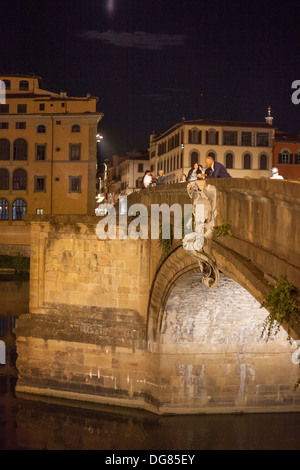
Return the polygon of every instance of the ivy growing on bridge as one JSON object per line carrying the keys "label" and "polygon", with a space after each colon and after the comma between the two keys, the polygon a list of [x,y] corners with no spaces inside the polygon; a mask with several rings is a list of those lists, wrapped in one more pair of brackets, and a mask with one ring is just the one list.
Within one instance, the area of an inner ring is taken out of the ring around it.
{"label": "ivy growing on bridge", "polygon": [[[262,338],[267,332],[267,341],[272,334],[276,335],[283,324],[287,325],[288,341],[292,344],[291,335],[291,330],[298,322],[300,325],[300,308],[296,301],[298,289],[283,276],[279,276],[277,279],[277,284],[265,295],[261,306],[266,308],[269,312],[269,314],[263,323]],[[295,385],[295,390],[300,384],[300,377]]]}
{"label": "ivy growing on bridge", "polygon": [[213,229],[214,234],[218,237],[225,236],[232,236],[233,234],[231,228],[231,222],[228,222],[224,223],[224,222],[220,224],[222,225],[216,226]]}

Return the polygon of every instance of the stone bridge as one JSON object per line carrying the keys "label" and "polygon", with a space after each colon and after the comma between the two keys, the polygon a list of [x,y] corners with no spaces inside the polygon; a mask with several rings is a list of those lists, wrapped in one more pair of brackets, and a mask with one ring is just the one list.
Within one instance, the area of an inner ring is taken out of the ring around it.
{"label": "stone bridge", "polygon": [[[300,411],[300,392],[293,387],[299,377],[299,325],[295,324],[291,332],[292,344],[287,341],[282,327],[278,334],[267,341],[261,337],[262,326],[268,313],[261,305],[263,297],[275,284],[278,276],[285,276],[300,292],[300,184],[296,182],[231,178],[188,184],[174,184],[143,190],[128,197],[128,208],[140,203],[147,209],[148,221],[151,227],[151,208],[156,204],[176,204],[183,208],[193,203],[194,212],[199,202],[203,207],[204,230],[197,239],[193,233],[182,239],[174,239],[166,254],[162,250],[160,240],[148,238],[122,238],[122,225],[117,211],[117,239],[99,239],[98,227],[103,218],[71,216],[31,216],[30,312],[19,317],[16,328],[19,378],[16,392],[140,408],[159,413],[210,413],[284,411]],[[213,227],[221,227],[229,222],[232,236],[216,236]],[[127,225],[137,220],[137,216],[128,216]]]}

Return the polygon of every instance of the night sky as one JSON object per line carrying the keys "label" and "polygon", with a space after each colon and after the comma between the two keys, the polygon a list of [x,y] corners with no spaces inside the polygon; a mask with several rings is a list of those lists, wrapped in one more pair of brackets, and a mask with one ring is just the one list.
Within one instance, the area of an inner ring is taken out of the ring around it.
{"label": "night sky", "polygon": [[300,132],[300,106],[292,103],[292,83],[300,78],[300,0],[248,0],[68,0],[0,0],[1,50],[0,73],[34,73],[43,78],[43,88],[54,92],[67,91],[69,96],[85,96],[87,92],[100,98],[96,109],[104,113],[99,130],[104,137],[102,147],[107,157],[115,153],[122,153],[135,149],[148,149],[151,131],[163,132],[183,119],[216,119],[264,122],[268,106],[271,106],[275,126],[283,131]]}

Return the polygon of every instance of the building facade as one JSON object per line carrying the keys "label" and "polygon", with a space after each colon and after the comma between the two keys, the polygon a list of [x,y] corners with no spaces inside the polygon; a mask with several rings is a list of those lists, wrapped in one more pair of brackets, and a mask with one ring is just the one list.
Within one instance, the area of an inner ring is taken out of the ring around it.
{"label": "building facade", "polygon": [[267,117],[265,123],[255,123],[205,120],[183,121],[161,134],[152,133],[150,137],[150,149],[149,147],[151,171],[157,174],[159,170],[163,170],[166,183],[172,183],[179,182],[182,174],[187,174],[196,161],[205,167],[205,160],[207,156],[212,156],[218,161],[225,165],[232,177],[250,177],[254,178],[269,177],[272,164],[272,150],[274,134],[274,129]]}
{"label": "building facade", "polygon": [[6,251],[9,245],[13,251],[19,251],[22,245],[29,246],[29,226],[23,219],[24,214],[94,214],[95,204],[97,151],[96,142],[97,126],[103,115],[96,111],[97,98],[88,94],[84,97],[69,97],[65,92],[53,93],[42,89],[41,79],[35,76],[1,75],[0,135],[0,252]]}
{"label": "building facade", "polygon": [[273,152],[273,166],[278,168],[280,175],[287,179],[300,180],[300,134],[294,134],[282,132],[276,130],[275,137],[274,147]]}
{"label": "building facade", "polygon": [[145,171],[150,169],[149,160],[149,155],[148,151],[141,151],[133,150],[120,156],[116,155],[113,155],[112,160],[112,164],[108,169],[108,191],[112,194],[114,202],[118,201],[119,194],[128,195],[136,190],[140,190]]}

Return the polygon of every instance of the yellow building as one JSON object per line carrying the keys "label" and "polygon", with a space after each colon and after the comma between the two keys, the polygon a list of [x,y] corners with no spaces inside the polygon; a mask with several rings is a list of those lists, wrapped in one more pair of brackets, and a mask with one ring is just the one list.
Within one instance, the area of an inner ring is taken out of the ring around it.
{"label": "yellow building", "polygon": [[247,177],[257,178],[269,176],[272,163],[272,150],[274,135],[274,129],[272,125],[272,119],[269,115],[265,122],[259,123],[206,120],[204,119],[180,122],[168,130],[160,134],[153,133],[150,137],[150,149],[149,147],[151,171],[157,174],[159,170],[163,170],[166,183],[172,183],[179,182],[182,174],[187,174],[195,162],[205,167],[205,160],[207,156],[212,156],[226,167],[231,176],[240,178]]}
{"label": "yellow building", "polygon": [[34,76],[6,75],[0,77],[1,82],[0,107],[0,253],[12,253],[25,251],[30,242],[29,226],[22,218],[24,214],[80,214],[85,215],[94,214],[95,204],[97,152],[96,140],[97,126],[103,115],[96,111],[97,98],[89,94],[85,97],[69,97],[65,92],[53,93],[42,89],[41,78]]}

